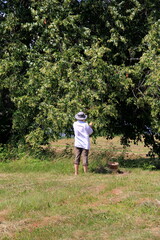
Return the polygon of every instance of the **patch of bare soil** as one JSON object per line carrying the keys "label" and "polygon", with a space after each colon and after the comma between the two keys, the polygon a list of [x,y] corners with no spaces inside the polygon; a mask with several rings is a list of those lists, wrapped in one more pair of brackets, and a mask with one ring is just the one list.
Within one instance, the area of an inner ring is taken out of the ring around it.
{"label": "patch of bare soil", "polygon": [[117,189],[113,189],[111,192],[112,196],[110,197],[108,201],[109,201],[110,204],[114,204],[118,203],[122,201],[128,197],[128,194],[124,194],[125,190],[124,192],[124,189],[120,188],[115,188]]}
{"label": "patch of bare soil", "polygon": [[30,230],[31,231],[35,229],[36,228],[41,228],[49,225],[53,225],[54,223],[54,225],[59,224],[65,221],[66,219],[66,217],[58,215],[55,216],[45,217],[41,219],[34,222],[31,222],[28,226],[28,227]]}
{"label": "patch of bare soil", "polygon": [[119,195],[123,194],[123,191],[119,188],[115,188],[117,189],[114,189],[110,192],[115,195]]}
{"label": "patch of bare soil", "polygon": [[160,226],[158,227],[152,227],[150,230],[155,237],[157,237],[158,240],[158,236],[160,240]]}
{"label": "patch of bare soil", "polygon": [[[99,195],[99,199],[96,201],[91,203],[85,204],[84,205],[85,209],[87,207],[92,207],[96,209],[97,207],[102,206],[108,204],[113,204],[118,203],[120,202],[128,196],[129,195],[124,194],[124,189],[120,188],[115,188],[117,189],[114,189],[110,192],[106,192],[100,194],[102,195]],[[101,187],[98,191],[99,193],[104,190],[104,186],[101,191]],[[93,190],[94,194],[95,196],[95,193]],[[111,197],[110,195],[111,193]]]}
{"label": "patch of bare soil", "polygon": [[1,211],[0,212],[0,224],[4,221],[6,220],[8,213],[9,215],[9,210],[5,209]]}

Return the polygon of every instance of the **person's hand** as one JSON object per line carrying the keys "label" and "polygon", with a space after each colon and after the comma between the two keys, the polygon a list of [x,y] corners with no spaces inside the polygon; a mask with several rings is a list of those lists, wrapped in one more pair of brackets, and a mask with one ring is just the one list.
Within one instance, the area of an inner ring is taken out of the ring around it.
{"label": "person's hand", "polygon": [[91,127],[93,127],[93,122],[90,122],[89,125]]}

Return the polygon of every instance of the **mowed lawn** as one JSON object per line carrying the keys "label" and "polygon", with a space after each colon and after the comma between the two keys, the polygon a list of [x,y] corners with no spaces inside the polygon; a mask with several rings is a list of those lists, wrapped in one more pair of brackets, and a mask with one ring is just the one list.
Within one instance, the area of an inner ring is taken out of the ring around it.
{"label": "mowed lawn", "polygon": [[[102,174],[90,173],[84,174],[81,167],[79,176],[74,176],[73,171],[73,157],[68,157],[65,155],[50,161],[26,158],[12,162],[4,163],[0,163],[0,239],[7,240],[81,240],[132,240],[137,240],[141,239],[148,240],[160,240],[160,171],[151,171],[138,168],[123,169],[125,174]],[[107,145],[102,146],[102,138],[92,151],[98,147],[105,148]],[[112,151],[123,151],[111,145]],[[135,149],[128,149],[128,153],[136,153]],[[146,150],[141,146],[140,148],[142,152]]]}

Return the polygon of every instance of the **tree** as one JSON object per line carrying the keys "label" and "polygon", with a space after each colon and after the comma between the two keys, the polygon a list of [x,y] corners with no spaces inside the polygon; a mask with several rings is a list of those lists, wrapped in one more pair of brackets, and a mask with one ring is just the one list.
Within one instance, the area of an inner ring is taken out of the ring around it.
{"label": "tree", "polygon": [[145,143],[147,146],[151,146],[151,154],[156,154],[160,157],[160,123],[159,125],[160,119],[160,111],[159,113],[160,105],[160,51],[160,22],[158,19],[152,26],[149,32],[148,33],[145,37],[143,42],[146,49],[146,50],[141,58],[140,63],[141,68],[146,70],[147,74],[145,76],[146,80],[144,85],[145,89],[140,99],[140,101],[146,102],[148,105],[150,109],[150,115],[151,115],[150,119],[149,132],[145,134],[144,139],[145,139]]}
{"label": "tree", "polygon": [[128,1],[114,0],[110,1],[94,0],[65,0],[23,1],[2,1],[1,22],[1,89],[8,89],[9,97],[13,103],[12,113],[12,136],[23,139],[34,147],[58,138],[63,132],[69,137],[72,133],[72,124],[76,111],[84,110],[95,123],[95,135],[101,135],[111,137],[115,134],[119,133],[123,134],[122,142],[127,144],[130,138],[136,142],[140,140],[142,135],[147,139],[145,134],[146,128],[151,128],[155,133],[159,133],[159,103],[156,99],[159,99],[159,72],[158,68],[159,60],[158,28],[159,24],[158,0],[134,0]]}
{"label": "tree", "polygon": [[21,24],[26,21],[28,22],[30,18],[28,7],[29,2],[21,1],[12,1],[1,1],[0,6],[0,16],[1,20],[0,31],[1,36],[0,43],[0,54],[1,60],[0,71],[1,81],[0,85],[1,101],[0,111],[2,116],[1,123],[3,127],[4,125],[4,130],[1,129],[0,137],[0,141],[4,143],[11,139],[14,134],[13,125],[14,113],[16,109],[14,102],[14,97],[17,95],[21,95],[23,91],[23,82],[25,72],[27,68],[27,64],[25,60],[26,54],[27,44],[29,44],[29,39],[28,35],[25,31],[21,29]]}

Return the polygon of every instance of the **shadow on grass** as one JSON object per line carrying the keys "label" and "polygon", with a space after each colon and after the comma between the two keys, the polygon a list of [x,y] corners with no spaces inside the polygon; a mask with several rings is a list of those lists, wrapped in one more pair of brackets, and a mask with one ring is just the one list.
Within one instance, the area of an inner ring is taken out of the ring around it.
{"label": "shadow on grass", "polygon": [[[113,157],[111,158],[112,162],[118,162],[119,164],[119,168],[117,172],[117,173],[122,174],[125,172],[121,171],[121,168],[140,168],[144,170],[159,170],[160,168],[160,159],[152,158],[145,158],[129,159],[125,159],[123,155],[115,158]],[[103,158],[97,156],[97,157],[91,160],[91,163],[89,169],[91,172],[105,174],[111,174],[112,172],[108,167],[108,162],[111,160],[107,158],[104,158],[104,155]]]}
{"label": "shadow on grass", "polygon": [[127,168],[140,168],[150,170],[156,170],[160,169],[160,160],[158,159],[145,158],[129,159],[119,158],[118,160],[117,158],[118,164],[119,162],[120,167]]}

